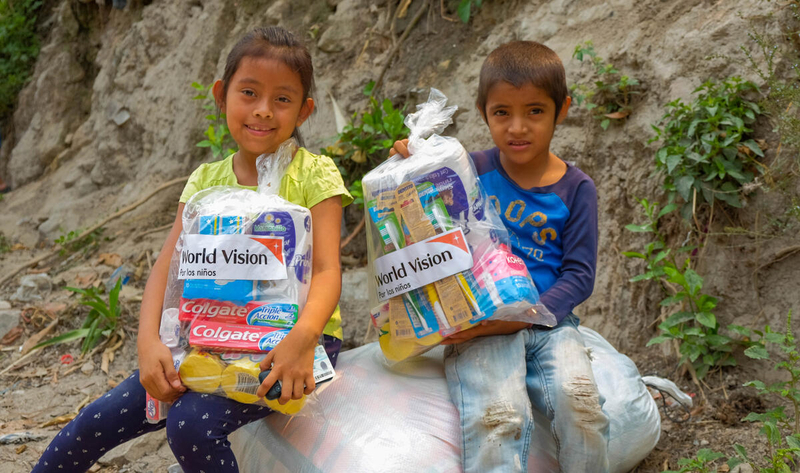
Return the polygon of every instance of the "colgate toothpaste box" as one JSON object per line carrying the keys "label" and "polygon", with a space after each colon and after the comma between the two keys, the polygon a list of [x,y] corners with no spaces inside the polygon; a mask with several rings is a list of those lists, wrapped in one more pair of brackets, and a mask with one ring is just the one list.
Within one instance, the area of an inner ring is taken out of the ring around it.
{"label": "colgate toothpaste box", "polygon": [[232,302],[207,299],[194,299],[180,298],[179,321],[190,322],[197,319],[209,320],[220,323],[268,326],[280,328],[291,328],[296,322],[298,315],[298,305],[289,303],[279,303],[260,301],[252,301],[243,306]]}
{"label": "colgate toothpaste box", "polygon": [[193,320],[190,327],[189,342],[190,346],[214,350],[249,352],[266,352],[272,350],[289,333],[289,329],[261,326],[255,326],[239,324],[229,324],[200,319]]}

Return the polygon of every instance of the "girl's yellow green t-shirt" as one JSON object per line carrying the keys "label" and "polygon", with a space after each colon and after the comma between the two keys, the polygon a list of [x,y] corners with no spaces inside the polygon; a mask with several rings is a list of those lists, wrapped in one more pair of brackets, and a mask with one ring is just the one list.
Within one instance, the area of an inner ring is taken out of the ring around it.
{"label": "girl's yellow green t-shirt", "polygon": [[[317,204],[331,197],[341,196],[343,208],[354,200],[346,188],[337,167],[329,157],[313,154],[304,148],[299,148],[281,181],[279,195],[290,202],[310,209]],[[199,191],[214,186],[231,186],[247,189],[256,190],[256,186],[244,186],[239,184],[233,170],[233,154],[222,160],[201,165],[192,173],[180,197],[179,203],[186,203],[190,197]],[[341,339],[343,338],[340,311],[338,304],[322,333]]]}

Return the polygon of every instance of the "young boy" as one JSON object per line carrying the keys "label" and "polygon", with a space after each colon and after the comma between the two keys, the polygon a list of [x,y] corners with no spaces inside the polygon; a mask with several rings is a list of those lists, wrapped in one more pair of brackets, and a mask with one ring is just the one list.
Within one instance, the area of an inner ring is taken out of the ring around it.
{"label": "young boy", "polygon": [[[549,149],[555,128],[566,117],[571,101],[567,90],[564,67],[556,54],[546,46],[534,42],[518,41],[501,45],[488,56],[481,69],[477,106],[497,147],[471,154],[484,188],[500,214],[510,234],[514,254],[523,258],[541,295],[541,302],[556,316],[558,323],[553,329],[515,322],[491,321],[446,338],[445,367],[450,393],[462,419],[462,460],[465,473],[527,471],[527,457],[533,424],[531,405],[550,418],[561,470],[568,473],[607,472],[608,419],[601,409],[603,401],[596,388],[588,354],[578,329],[579,320],[571,311],[593,291],[598,239],[596,187],[589,176],[555,156]],[[408,156],[406,142],[396,142],[395,151]]]}

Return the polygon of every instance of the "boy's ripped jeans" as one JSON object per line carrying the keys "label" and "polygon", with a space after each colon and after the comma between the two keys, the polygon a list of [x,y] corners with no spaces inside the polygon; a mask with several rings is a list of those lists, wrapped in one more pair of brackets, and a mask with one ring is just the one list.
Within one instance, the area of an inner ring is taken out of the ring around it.
{"label": "boy's ripped jeans", "polygon": [[608,472],[608,419],[601,409],[604,400],[597,391],[587,350],[577,328],[579,321],[574,315],[569,315],[554,329],[536,328],[528,329],[509,335],[476,338],[464,343],[448,346],[445,352],[445,367],[450,394],[460,414],[462,433],[462,462],[465,473],[510,472],[527,471],[528,450],[533,426],[531,405],[551,419],[551,430],[558,448],[559,464],[562,472]]}

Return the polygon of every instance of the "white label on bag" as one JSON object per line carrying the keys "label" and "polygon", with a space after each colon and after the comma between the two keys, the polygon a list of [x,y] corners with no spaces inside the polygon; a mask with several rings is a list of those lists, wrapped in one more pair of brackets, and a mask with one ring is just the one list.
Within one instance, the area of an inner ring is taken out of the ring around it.
{"label": "white label on bag", "polygon": [[322,345],[316,345],[315,351],[313,371],[315,383],[320,383],[332,379],[335,375],[335,371],[325,350]]}
{"label": "white label on bag", "polygon": [[287,279],[287,270],[283,255],[283,237],[243,235],[210,235],[190,234],[184,236],[184,244],[180,256],[179,279],[266,280]]}
{"label": "white label on bag", "polygon": [[390,298],[424,286],[447,277],[472,268],[473,264],[472,256],[461,229],[457,229],[446,232],[377,258],[373,264],[377,286],[379,300],[384,301]]}

